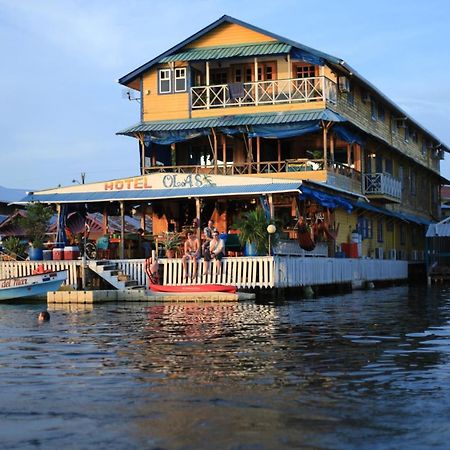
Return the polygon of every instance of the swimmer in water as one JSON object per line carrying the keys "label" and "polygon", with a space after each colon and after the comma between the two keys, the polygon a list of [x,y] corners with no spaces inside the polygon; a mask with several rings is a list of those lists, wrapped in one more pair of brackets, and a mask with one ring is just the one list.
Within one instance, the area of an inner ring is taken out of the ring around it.
{"label": "swimmer in water", "polygon": [[43,311],[39,313],[38,319],[40,322],[49,321],[50,319],[50,315],[47,311]]}

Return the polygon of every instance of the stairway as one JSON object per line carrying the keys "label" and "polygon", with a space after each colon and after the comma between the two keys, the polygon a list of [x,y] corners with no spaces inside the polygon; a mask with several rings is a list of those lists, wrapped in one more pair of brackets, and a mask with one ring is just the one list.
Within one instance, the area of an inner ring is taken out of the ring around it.
{"label": "stairway", "polygon": [[138,285],[138,283],[134,280],[130,280],[128,276],[119,269],[117,264],[112,261],[99,261],[91,260],[88,264],[89,269],[90,269],[115,288],[119,290],[145,289],[145,286]]}

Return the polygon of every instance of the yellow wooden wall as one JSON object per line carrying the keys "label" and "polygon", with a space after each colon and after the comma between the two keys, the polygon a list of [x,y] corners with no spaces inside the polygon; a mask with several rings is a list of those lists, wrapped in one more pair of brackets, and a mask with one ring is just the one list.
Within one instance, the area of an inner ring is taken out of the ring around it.
{"label": "yellow wooden wall", "polygon": [[216,28],[187,46],[187,48],[195,48],[219,46],[230,45],[237,45],[245,43],[254,43],[275,41],[275,39],[263,34],[237,24],[229,23],[225,23]]}

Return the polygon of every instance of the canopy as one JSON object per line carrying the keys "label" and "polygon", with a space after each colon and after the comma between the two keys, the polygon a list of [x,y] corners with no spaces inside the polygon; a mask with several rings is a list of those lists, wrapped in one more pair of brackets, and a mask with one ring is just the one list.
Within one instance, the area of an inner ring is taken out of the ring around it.
{"label": "canopy", "polygon": [[301,188],[301,193],[299,197],[302,200],[307,199],[311,199],[315,201],[319,204],[325,207],[333,209],[340,207],[344,209],[349,213],[353,210],[353,204],[348,200],[338,195],[334,194],[329,194],[322,191],[316,190],[308,187],[303,184]]}

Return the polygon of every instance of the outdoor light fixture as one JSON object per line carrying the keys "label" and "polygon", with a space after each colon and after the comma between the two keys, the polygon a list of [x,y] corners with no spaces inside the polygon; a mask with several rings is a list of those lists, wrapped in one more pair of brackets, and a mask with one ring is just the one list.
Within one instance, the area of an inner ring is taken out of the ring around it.
{"label": "outdoor light fixture", "polygon": [[266,229],[268,233],[269,237],[269,257],[271,254],[271,237],[276,231],[276,226],[273,224],[269,224]]}

